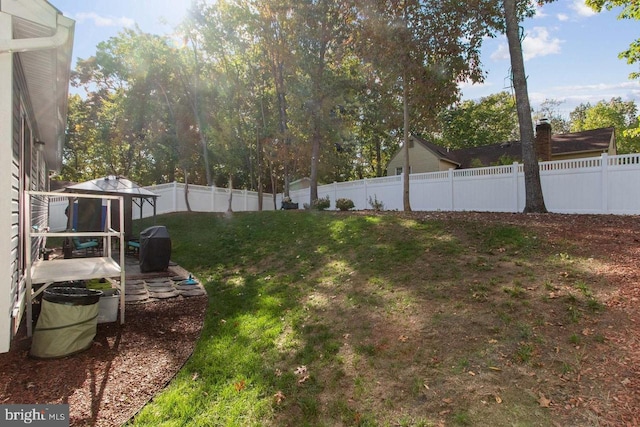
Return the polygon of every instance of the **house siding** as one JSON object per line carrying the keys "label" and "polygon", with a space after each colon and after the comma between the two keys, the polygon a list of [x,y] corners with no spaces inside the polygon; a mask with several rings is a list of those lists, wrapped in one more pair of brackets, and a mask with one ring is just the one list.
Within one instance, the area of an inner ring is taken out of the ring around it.
{"label": "house siding", "polygon": [[[420,144],[414,142],[413,146],[409,146],[409,158],[411,166],[411,174],[428,172],[436,170],[440,170],[440,160],[432,153]],[[390,176],[396,175],[396,168],[404,168],[404,151],[401,147],[395,157],[389,162],[387,170],[387,175]]]}
{"label": "house siding", "polygon": [[[20,184],[21,158],[21,141],[23,122],[23,109],[20,102],[21,94],[20,79],[21,75],[19,61],[15,59],[14,66],[12,112],[13,110],[12,126],[12,165],[11,188],[11,204],[12,208],[11,215],[11,270],[12,274],[11,281],[11,297],[14,304],[11,315],[11,335],[15,334],[18,324],[20,318],[18,313],[13,313],[13,308],[20,307],[20,291],[24,284],[20,254],[22,249],[22,245],[20,239],[20,203],[21,188]],[[17,314],[16,318],[12,317]]]}
{"label": "house siding", "polygon": [[[18,231],[17,226],[18,195],[20,190],[15,186],[18,173],[18,164],[16,160],[15,151],[16,136],[14,130],[17,121],[16,112],[16,100],[13,95],[16,87],[13,76],[13,54],[0,53],[0,160],[4,163],[0,169],[0,234],[6,237],[0,240],[0,272],[2,287],[0,291],[0,352],[5,352],[9,350],[13,329],[12,315],[17,285],[17,278],[16,271]],[[11,37],[12,26],[11,17],[0,12],[0,38]]]}

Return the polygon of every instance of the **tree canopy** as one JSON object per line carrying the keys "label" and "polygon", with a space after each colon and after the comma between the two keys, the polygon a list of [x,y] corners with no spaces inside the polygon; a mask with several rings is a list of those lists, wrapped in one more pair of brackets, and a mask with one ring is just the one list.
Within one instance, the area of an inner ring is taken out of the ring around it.
{"label": "tree canopy", "polygon": [[[110,174],[123,175],[144,185],[173,181],[244,188],[275,193],[288,191],[289,183],[306,176],[312,180],[311,201],[318,195],[312,190],[321,183],[385,175],[386,164],[412,133],[432,136],[440,143],[451,148],[489,144],[518,138],[514,98],[506,92],[490,95],[478,101],[460,101],[459,82],[483,80],[480,58],[481,41],[504,30],[502,2],[495,0],[424,2],[409,0],[395,0],[390,2],[321,0],[219,0],[215,2],[196,1],[174,34],[163,36],[145,33],[138,28],[127,29],[98,45],[94,56],[78,60],[71,83],[85,93],[70,96],[63,178],[78,181]],[[517,13],[519,18],[531,12],[530,2],[517,1]],[[635,127],[625,122],[627,131]]]}

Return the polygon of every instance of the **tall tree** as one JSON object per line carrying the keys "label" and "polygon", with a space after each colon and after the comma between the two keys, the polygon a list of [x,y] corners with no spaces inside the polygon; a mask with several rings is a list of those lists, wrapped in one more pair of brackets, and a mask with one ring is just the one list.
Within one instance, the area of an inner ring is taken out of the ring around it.
{"label": "tall tree", "polygon": [[344,63],[349,51],[347,43],[353,30],[356,12],[351,1],[337,0],[305,0],[294,10],[299,16],[301,35],[298,40],[300,67],[309,79],[309,100],[306,104],[309,116],[311,145],[310,189],[310,204],[317,200],[318,174],[323,142],[331,143],[332,135],[338,133],[335,125],[337,121],[339,98],[345,93],[343,83],[340,64]]}
{"label": "tall tree", "polygon": [[397,0],[386,2],[360,3],[362,21],[360,49],[364,59],[369,61],[385,76],[395,83],[396,91],[395,96],[402,100],[402,137],[405,162],[403,178],[403,203],[405,212],[411,210],[409,194],[409,151],[411,130],[431,128],[439,111],[458,99],[459,93],[457,83],[464,80],[481,81],[483,77],[480,68],[479,54],[482,38],[489,34],[495,23],[493,19],[486,19],[490,15],[495,17],[495,13],[487,13],[488,4],[483,1],[462,2],[450,0],[435,2],[425,2],[417,0]]}
{"label": "tall tree", "polygon": [[506,34],[509,47],[513,85],[515,90],[520,134],[520,139],[522,146],[522,155],[524,166],[526,199],[524,213],[542,213],[547,212],[543,197],[536,151],[534,145],[534,136],[532,119],[522,49],[517,0],[503,0]]}

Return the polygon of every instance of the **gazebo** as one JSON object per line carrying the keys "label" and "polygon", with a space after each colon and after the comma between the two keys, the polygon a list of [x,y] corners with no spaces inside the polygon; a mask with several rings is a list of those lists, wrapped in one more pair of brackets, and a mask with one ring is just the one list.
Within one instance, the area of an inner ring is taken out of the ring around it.
{"label": "gazebo", "polygon": [[[108,176],[65,187],[65,193],[90,194],[116,196],[124,196],[124,226],[125,240],[131,240],[133,236],[132,222],[133,218],[133,202],[139,207],[141,220],[144,205],[147,201],[153,208],[154,224],[156,215],[156,201],[159,196],[152,192],[125,178],[116,176]],[[70,224],[69,228],[74,228],[73,224],[77,224],[77,231],[102,231],[104,219],[101,214],[102,210],[101,205],[96,206],[94,199],[80,199],[77,210],[78,214],[77,223],[73,218],[76,209],[70,210],[69,216]],[[119,211],[120,207],[116,205],[111,210],[112,224],[118,224]],[[101,203],[98,198],[96,203]]]}

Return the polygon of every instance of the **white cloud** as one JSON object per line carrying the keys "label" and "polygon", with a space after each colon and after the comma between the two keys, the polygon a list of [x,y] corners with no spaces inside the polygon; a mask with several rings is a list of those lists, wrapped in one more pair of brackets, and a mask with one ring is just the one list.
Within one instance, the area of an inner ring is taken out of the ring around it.
{"label": "white cloud", "polygon": [[[558,38],[551,38],[549,31],[544,27],[533,27],[526,35],[522,43],[523,55],[525,61],[537,57],[545,56],[553,54],[560,54],[562,41]],[[506,41],[498,46],[497,50],[492,53],[490,57],[493,60],[504,60],[509,59],[509,51]]]}
{"label": "white cloud", "polygon": [[566,14],[562,13],[558,13],[557,15],[557,19],[562,22],[567,21],[569,20],[569,16]]}
{"label": "white cloud", "polygon": [[99,27],[134,27],[135,22],[132,18],[123,17],[101,16],[94,12],[80,12],[75,15],[75,19],[78,23],[85,21],[93,21],[93,24]]}
{"label": "white cloud", "polygon": [[607,101],[615,97],[620,97],[625,101],[634,101],[637,105],[640,101],[640,86],[638,82],[630,81],[623,81],[615,83],[604,83],[581,85],[553,86],[543,92],[539,91],[533,91],[529,92],[529,96],[532,106],[535,108],[546,99],[553,99],[563,102],[559,109],[561,113],[567,115],[579,105],[585,103],[589,103],[594,105],[603,100]]}
{"label": "white cloud", "polygon": [[551,38],[548,30],[544,27],[534,27],[525,37],[522,43],[523,47],[523,53],[525,61],[540,56],[544,56],[552,54],[559,54],[561,50],[561,45],[562,41],[558,38]]}
{"label": "white cloud", "polygon": [[584,0],[573,0],[571,5],[569,7],[575,11],[579,16],[587,17],[592,16],[596,14],[596,12],[588,6],[586,5]]}

